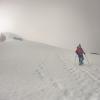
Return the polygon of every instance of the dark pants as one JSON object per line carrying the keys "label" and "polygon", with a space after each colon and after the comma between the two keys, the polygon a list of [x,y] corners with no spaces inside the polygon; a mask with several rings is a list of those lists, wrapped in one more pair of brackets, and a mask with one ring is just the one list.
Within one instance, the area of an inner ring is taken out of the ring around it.
{"label": "dark pants", "polygon": [[79,65],[82,65],[83,63],[84,58],[83,55],[78,55],[79,59]]}

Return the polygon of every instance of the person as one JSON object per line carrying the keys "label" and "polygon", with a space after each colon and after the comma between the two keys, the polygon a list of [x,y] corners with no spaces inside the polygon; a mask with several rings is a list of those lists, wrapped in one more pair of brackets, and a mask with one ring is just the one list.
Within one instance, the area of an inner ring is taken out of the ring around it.
{"label": "person", "polygon": [[6,36],[2,33],[0,35],[0,42],[4,42],[6,40]]}
{"label": "person", "polygon": [[81,45],[80,43],[77,47],[76,51],[75,51],[78,56],[79,60],[79,65],[83,65],[84,63],[83,64],[84,58],[83,53],[85,56],[85,53],[81,46]]}

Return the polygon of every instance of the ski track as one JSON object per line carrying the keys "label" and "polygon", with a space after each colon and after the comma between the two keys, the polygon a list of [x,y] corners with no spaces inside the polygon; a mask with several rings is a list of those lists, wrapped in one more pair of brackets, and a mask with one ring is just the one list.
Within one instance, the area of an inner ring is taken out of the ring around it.
{"label": "ski track", "polygon": [[[73,94],[70,94],[69,95],[66,93],[64,92],[66,91],[68,92],[68,90],[63,88],[65,87],[63,86],[58,82],[62,81],[58,79],[58,81],[55,81],[53,78],[49,77],[48,78],[48,82],[49,80],[51,84],[60,91],[61,95],[60,97],[58,96],[60,99],[61,97],[66,100],[67,99],[68,99],[70,95],[71,95],[70,100],[72,97],[72,100],[75,99],[75,95],[77,99],[76,100],[79,98],[79,100],[90,100],[90,98],[94,95],[93,92],[94,90],[94,92],[98,91],[98,87],[99,83],[100,80],[98,79],[85,68],[84,69],[80,67],[82,66],[72,66],[74,65],[69,62],[66,63],[66,58],[65,60],[63,56],[63,59],[59,56],[56,54],[56,55],[60,60],[62,63],[64,67],[63,67],[67,74],[68,72],[70,76],[70,79],[74,80],[74,84],[73,82],[74,85],[76,80],[77,82],[75,83],[80,85],[80,87],[78,86],[79,87],[74,87],[76,90],[75,89]],[[46,73],[47,71],[49,73],[46,68],[46,71],[44,68],[45,64],[43,64],[42,71],[42,73]],[[84,77],[83,78],[77,75],[79,72],[82,74],[82,72]],[[90,87],[89,86],[89,82],[92,86],[92,88]],[[89,77],[89,80],[87,80],[87,78],[85,76]],[[63,81],[66,81],[67,79],[66,80],[67,76]],[[50,76],[45,74],[44,74],[44,76]],[[69,91],[73,91],[74,90],[69,90]],[[95,97],[96,98],[97,98],[97,96]],[[96,87],[95,85],[96,83]],[[97,99],[95,99],[97,100],[99,99]]]}

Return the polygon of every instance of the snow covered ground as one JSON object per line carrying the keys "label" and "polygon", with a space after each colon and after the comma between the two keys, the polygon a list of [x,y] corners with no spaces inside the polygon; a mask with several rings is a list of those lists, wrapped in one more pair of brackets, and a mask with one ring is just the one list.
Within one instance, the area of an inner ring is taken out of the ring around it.
{"label": "snow covered ground", "polygon": [[11,41],[0,43],[0,100],[100,100],[100,56],[96,55],[88,54],[87,57],[89,61],[89,64],[86,60],[85,65],[81,66],[80,67],[77,63],[77,58],[74,53],[74,52],[68,50],[62,49],[55,47],[39,43],[26,41],[21,41],[13,40],[15,41]]}

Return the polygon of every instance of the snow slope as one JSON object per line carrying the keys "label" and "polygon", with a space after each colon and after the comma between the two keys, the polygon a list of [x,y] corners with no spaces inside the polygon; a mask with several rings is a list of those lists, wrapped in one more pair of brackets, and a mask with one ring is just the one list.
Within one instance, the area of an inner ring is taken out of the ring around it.
{"label": "snow slope", "polygon": [[12,41],[0,43],[0,100],[100,100],[100,56],[88,54],[87,56],[89,60],[89,63],[86,61],[84,66],[78,66],[77,62],[77,58],[73,52],[55,47],[39,43],[26,41],[20,41],[14,40],[16,41]]}

